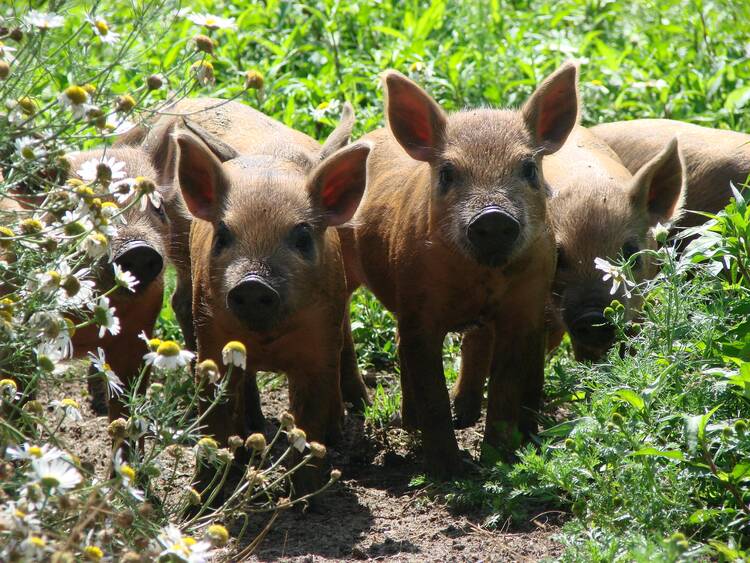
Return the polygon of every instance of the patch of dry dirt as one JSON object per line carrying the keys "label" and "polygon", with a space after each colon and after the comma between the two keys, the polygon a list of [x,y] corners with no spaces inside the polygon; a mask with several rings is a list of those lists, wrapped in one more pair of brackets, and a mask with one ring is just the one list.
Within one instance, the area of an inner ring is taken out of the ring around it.
{"label": "patch of dry dirt", "polygon": [[[455,513],[440,498],[421,488],[410,486],[411,479],[421,473],[417,446],[409,435],[399,429],[375,430],[365,428],[360,418],[347,416],[343,442],[329,450],[332,464],[343,472],[341,480],[321,496],[314,511],[291,510],[282,512],[250,559],[261,561],[341,561],[364,560],[393,561],[532,561],[559,556],[562,547],[552,538],[559,530],[560,521],[539,518],[524,529],[499,531],[486,529],[481,525],[488,515],[480,512]],[[79,399],[84,417],[82,422],[67,422],[61,430],[69,438],[74,450],[84,463],[90,463],[99,475],[105,475],[110,448],[106,417],[98,417],[90,408],[83,384],[66,388],[64,394]],[[269,420],[279,416],[288,406],[285,386],[273,385],[263,390],[263,408]],[[457,432],[461,445],[476,459],[481,438],[481,426]],[[185,463],[179,466],[174,477],[170,467],[162,476],[168,475],[171,480],[166,487],[179,491],[185,488],[193,468]],[[264,527],[267,518],[251,522],[250,539]],[[48,389],[41,392],[49,398],[60,398],[61,390]],[[234,561],[232,554],[241,550],[242,545],[225,554],[226,560]],[[268,423],[268,438],[275,430],[275,424]]]}

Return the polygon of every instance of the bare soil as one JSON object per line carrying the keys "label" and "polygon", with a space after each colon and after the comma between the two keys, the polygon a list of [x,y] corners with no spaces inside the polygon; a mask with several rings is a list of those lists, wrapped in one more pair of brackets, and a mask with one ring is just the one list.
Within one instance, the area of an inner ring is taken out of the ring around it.
{"label": "bare soil", "polygon": [[[328,448],[332,466],[342,470],[342,479],[322,495],[313,510],[288,510],[281,513],[249,560],[262,561],[349,561],[358,560],[403,561],[535,561],[559,556],[562,547],[553,539],[562,524],[557,514],[539,515],[520,528],[490,529],[483,525],[489,514],[478,511],[456,512],[429,486],[414,486],[409,483],[423,471],[419,461],[419,446],[411,435],[398,428],[375,429],[365,425],[360,417],[347,416],[343,440],[334,448]],[[97,416],[90,407],[83,384],[65,389],[64,395],[79,399],[84,417],[81,422],[66,422],[61,431],[68,435],[77,455],[100,474],[106,473],[110,449],[106,417]],[[263,405],[266,416],[271,421],[287,409],[288,403],[285,386],[272,385],[263,390]],[[482,435],[482,424],[457,432],[461,446],[477,459]],[[192,464],[184,463],[169,468],[167,488],[184,491],[192,472]],[[233,546],[222,558],[230,561],[248,543],[243,541],[245,545]],[[266,525],[266,518],[252,523],[257,529],[249,534],[250,540]],[[46,393],[57,399],[62,390],[48,389]],[[269,439],[276,426],[269,421],[268,429]]]}

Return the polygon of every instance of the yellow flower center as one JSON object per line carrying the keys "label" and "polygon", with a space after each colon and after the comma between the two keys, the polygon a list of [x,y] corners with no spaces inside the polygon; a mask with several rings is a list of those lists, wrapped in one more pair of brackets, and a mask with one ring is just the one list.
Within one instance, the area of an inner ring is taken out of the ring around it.
{"label": "yellow flower center", "polygon": [[122,475],[131,481],[135,480],[135,472],[132,467],[131,467],[127,464],[122,464],[120,468],[120,471]]}
{"label": "yellow flower center", "polygon": [[198,441],[198,445],[199,447],[216,449],[217,447],[218,449],[218,444],[213,438],[207,437],[203,437]]}
{"label": "yellow flower center", "polygon": [[88,83],[84,85],[83,84],[83,89],[91,96],[93,96],[96,92],[96,87],[92,84]]}
{"label": "yellow flower center", "polygon": [[32,159],[35,157],[35,153],[32,146],[27,145],[22,148],[21,153],[22,156],[27,159]]}
{"label": "yellow flower center", "polygon": [[137,190],[145,195],[152,193],[156,190],[156,186],[154,182],[150,179],[142,176],[138,176],[135,180],[135,186]]}
{"label": "yellow flower center", "polygon": [[17,385],[14,380],[8,379],[3,379],[1,380],[0,381],[0,387],[7,387],[5,386],[11,387],[14,391],[17,390]]}
{"label": "yellow flower center", "polygon": [[89,559],[94,561],[98,561],[102,559],[103,555],[103,551],[99,547],[95,546],[86,546],[83,551],[84,555]]}
{"label": "yellow flower center", "polygon": [[215,18],[209,17],[205,19],[205,25],[208,26],[213,26],[217,24],[217,20]]}
{"label": "yellow flower center", "polygon": [[80,105],[84,103],[88,100],[88,93],[82,87],[75,85],[65,88],[64,93],[70,102],[76,105]]}
{"label": "yellow flower center", "polygon": [[184,538],[183,541],[186,545],[191,547],[197,543],[195,539],[189,536],[188,536]]}
{"label": "yellow flower center", "polygon": [[102,204],[102,210],[108,209],[114,211],[120,210],[119,209],[119,207],[113,202],[105,202],[103,203]]}
{"label": "yellow flower center", "polygon": [[46,272],[46,276],[48,276],[50,284],[55,285],[59,285],[59,284],[61,280],[61,276],[59,272],[55,271],[50,271]]}
{"label": "yellow flower center", "polygon": [[43,228],[42,224],[39,220],[35,219],[27,219],[21,222],[21,227],[22,231],[27,234],[32,234],[41,232]]}
{"label": "yellow flower center", "polygon": [[109,28],[107,23],[103,20],[99,19],[95,21],[95,26],[98,31],[100,35],[105,36],[109,33]]}
{"label": "yellow flower center", "polygon": [[163,342],[159,339],[157,338],[153,338],[148,340],[148,346],[151,351],[156,351],[162,343]]}
{"label": "yellow flower center", "polygon": [[215,524],[208,527],[207,532],[208,536],[223,543],[227,542],[229,538],[229,534],[227,529],[221,525]]}
{"label": "yellow flower center", "polygon": [[69,398],[64,398],[61,402],[61,403],[64,407],[68,407],[78,409],[80,408],[78,402],[73,399]]}
{"label": "yellow flower center", "polygon": [[17,100],[18,105],[25,114],[29,115],[33,115],[36,110],[36,104],[34,100],[28,96],[24,96]]}
{"label": "yellow flower center", "polygon": [[43,453],[41,448],[37,446],[30,446],[28,450],[29,455],[30,455],[37,458],[41,458]]}
{"label": "yellow flower center", "polygon": [[44,539],[40,537],[36,536],[30,536],[28,539],[29,543],[33,544],[36,547],[41,548],[45,547],[46,543]]}
{"label": "yellow flower center", "polygon": [[173,357],[179,355],[180,351],[180,346],[174,341],[170,340],[166,340],[161,342],[157,349],[157,354],[161,356],[169,357]]}
{"label": "yellow flower center", "polygon": [[224,350],[226,352],[238,353],[246,356],[246,348],[242,342],[236,341],[231,341],[225,345]]}
{"label": "yellow flower center", "polygon": [[26,513],[19,509],[16,509],[14,513],[15,517],[20,519],[24,519],[26,517]]}

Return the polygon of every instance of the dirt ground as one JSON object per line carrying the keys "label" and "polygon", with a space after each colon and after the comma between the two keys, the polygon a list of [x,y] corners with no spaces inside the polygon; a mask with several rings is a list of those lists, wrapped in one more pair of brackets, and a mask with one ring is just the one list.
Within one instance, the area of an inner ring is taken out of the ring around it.
{"label": "dirt ground", "polygon": [[[398,428],[375,430],[364,426],[360,418],[347,416],[343,441],[334,449],[329,449],[332,465],[342,471],[342,479],[322,495],[314,511],[289,510],[282,512],[250,560],[265,561],[341,561],[364,560],[391,561],[533,561],[559,556],[562,547],[553,539],[561,523],[557,514],[539,515],[521,529],[487,530],[483,525],[488,513],[451,511],[439,496],[424,488],[410,486],[410,481],[422,471],[413,437]],[[98,417],[90,408],[83,385],[78,389],[66,388],[65,396],[79,395],[84,421],[66,423],[62,431],[68,434],[82,462],[91,463],[98,473],[105,473],[109,447],[106,417]],[[272,420],[288,408],[286,389],[277,385],[263,390],[263,408],[268,419]],[[482,425],[457,432],[461,446],[476,459],[482,434]],[[182,466],[172,478],[171,486],[178,490],[185,487],[192,471],[192,467]],[[235,561],[232,555],[242,549],[241,545],[222,555],[219,560]],[[267,430],[269,437],[276,427],[270,421]]]}

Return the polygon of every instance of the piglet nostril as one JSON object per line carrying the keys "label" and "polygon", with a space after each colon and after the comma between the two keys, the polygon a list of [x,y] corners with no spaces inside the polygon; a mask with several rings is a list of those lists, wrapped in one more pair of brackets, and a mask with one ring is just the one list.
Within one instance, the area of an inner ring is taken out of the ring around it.
{"label": "piglet nostril", "polygon": [[281,303],[280,294],[261,277],[253,275],[246,278],[231,289],[227,297],[227,304],[234,314],[254,328],[260,329],[271,325],[277,314]]}

